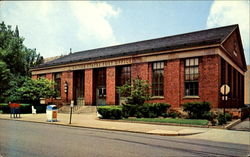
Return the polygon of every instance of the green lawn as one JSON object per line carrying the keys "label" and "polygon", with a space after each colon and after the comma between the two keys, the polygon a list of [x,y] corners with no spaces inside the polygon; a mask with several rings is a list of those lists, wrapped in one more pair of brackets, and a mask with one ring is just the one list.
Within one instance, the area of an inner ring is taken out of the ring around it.
{"label": "green lawn", "polygon": [[135,121],[150,122],[166,123],[169,123],[184,124],[199,125],[206,125],[208,124],[208,120],[204,120],[188,119],[181,119],[165,118],[127,118],[129,119],[124,119],[130,121]]}

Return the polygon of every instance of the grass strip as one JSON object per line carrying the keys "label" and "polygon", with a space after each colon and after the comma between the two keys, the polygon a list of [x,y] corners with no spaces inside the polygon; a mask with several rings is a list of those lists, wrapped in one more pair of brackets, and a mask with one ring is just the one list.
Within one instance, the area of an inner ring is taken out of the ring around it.
{"label": "grass strip", "polygon": [[169,123],[184,124],[199,125],[208,125],[208,120],[204,120],[190,119],[181,119],[165,118],[127,118],[129,119],[125,119],[123,120],[134,121],[150,122],[163,123]]}

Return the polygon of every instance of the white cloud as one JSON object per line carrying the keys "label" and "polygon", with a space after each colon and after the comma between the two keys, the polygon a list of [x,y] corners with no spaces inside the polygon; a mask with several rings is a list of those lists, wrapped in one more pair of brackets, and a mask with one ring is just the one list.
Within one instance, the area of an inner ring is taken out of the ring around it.
{"label": "white cloud", "polygon": [[79,31],[78,36],[80,40],[85,41],[89,39],[89,38],[93,38],[98,41],[106,41],[112,44],[116,44],[117,43],[111,26],[107,18],[111,17],[115,17],[119,15],[119,10],[114,10],[110,5],[105,2],[98,2],[78,1],[76,2],[69,2],[71,6],[74,15],[77,19],[81,27],[79,27]]}
{"label": "white cloud", "polygon": [[211,7],[207,22],[207,27],[209,28],[213,27],[222,26],[233,24],[239,24],[241,36],[242,38],[245,55],[248,64],[250,64],[249,39],[250,34],[249,33],[249,6],[250,5],[249,1],[239,0],[237,1],[214,1]]}
{"label": "white cloud", "polygon": [[75,2],[71,1],[65,2],[42,1],[34,2],[30,1],[24,2],[12,1],[0,2],[0,21],[5,21],[6,24],[15,26],[18,25],[21,36],[25,37],[25,46],[38,49],[36,50],[46,57],[58,55],[69,51],[69,48],[73,48],[73,51],[76,51],[104,46],[116,44],[118,43],[114,34],[110,21],[110,19],[115,18],[119,16],[120,9],[116,8],[105,2],[89,2],[85,1],[83,2],[77,1]]}

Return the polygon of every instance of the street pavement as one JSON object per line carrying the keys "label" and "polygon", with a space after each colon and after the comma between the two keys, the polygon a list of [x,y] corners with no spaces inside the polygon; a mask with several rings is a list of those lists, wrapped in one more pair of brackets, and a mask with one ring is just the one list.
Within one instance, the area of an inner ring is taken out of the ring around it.
{"label": "street pavement", "polygon": [[13,119],[7,114],[0,114],[0,119],[15,120],[20,121],[27,121],[41,123],[69,126],[80,127],[91,128],[95,128],[105,130],[122,131],[129,132],[160,135],[169,136],[182,136],[183,138],[187,138],[215,141],[239,144],[250,145],[250,132],[244,131],[238,131],[221,129],[207,128],[190,127],[182,126],[160,125],[135,123],[116,121],[106,121],[98,119],[95,113],[89,114],[72,114],[72,124],[69,124],[69,114],[58,113],[58,122],[46,122],[46,114],[25,114],[21,115],[21,118]]}
{"label": "street pavement", "polygon": [[75,127],[60,125],[51,125],[47,123],[38,123],[23,121],[6,120],[0,119],[0,156],[5,157],[78,157],[93,157],[139,157],[186,156],[238,156],[243,157],[249,155],[249,145],[224,142],[218,142],[214,141],[189,138],[183,138],[187,136],[161,136],[146,134],[114,131],[99,129],[92,129],[80,127]]}

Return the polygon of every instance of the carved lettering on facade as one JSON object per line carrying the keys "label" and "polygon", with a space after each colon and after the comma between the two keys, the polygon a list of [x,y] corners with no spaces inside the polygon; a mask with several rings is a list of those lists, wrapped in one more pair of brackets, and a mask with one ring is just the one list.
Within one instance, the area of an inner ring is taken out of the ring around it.
{"label": "carved lettering on facade", "polygon": [[94,68],[106,67],[113,66],[121,65],[130,64],[132,63],[132,60],[130,59],[122,59],[124,60],[108,61],[95,63],[91,63],[87,64],[79,65],[72,66],[71,70],[85,69]]}

